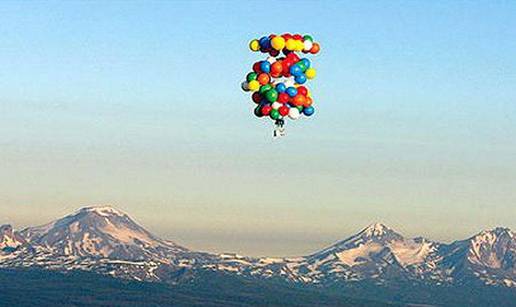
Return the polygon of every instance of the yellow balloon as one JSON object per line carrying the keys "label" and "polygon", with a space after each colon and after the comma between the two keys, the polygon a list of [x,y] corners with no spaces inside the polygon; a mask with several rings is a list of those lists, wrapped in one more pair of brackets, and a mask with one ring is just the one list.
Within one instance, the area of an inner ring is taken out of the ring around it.
{"label": "yellow balloon", "polygon": [[253,51],[257,51],[261,48],[260,47],[258,40],[254,39],[256,40],[252,40],[249,44],[249,48]]}
{"label": "yellow balloon", "polygon": [[249,90],[254,92],[258,90],[260,88],[260,84],[257,80],[253,80],[249,82],[248,85]]}
{"label": "yellow balloon", "polygon": [[312,79],[315,78],[316,74],[316,70],[314,68],[310,68],[306,70],[305,74],[308,79]]}
{"label": "yellow balloon", "polygon": [[302,51],[304,48],[304,43],[302,41],[298,40],[296,40],[296,46],[295,50],[298,51]]}
{"label": "yellow balloon", "polygon": [[285,39],[281,36],[275,36],[271,41],[271,46],[276,50],[282,50],[285,46]]}
{"label": "yellow balloon", "polygon": [[294,49],[295,51],[296,45],[296,40],[292,39],[288,39],[286,42],[286,46],[287,50],[293,51]]}

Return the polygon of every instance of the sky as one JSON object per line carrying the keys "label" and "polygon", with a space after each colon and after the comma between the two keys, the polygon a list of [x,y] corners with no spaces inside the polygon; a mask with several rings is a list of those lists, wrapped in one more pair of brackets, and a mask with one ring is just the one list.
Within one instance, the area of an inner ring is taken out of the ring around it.
{"label": "sky", "polygon": [[[355,233],[372,222],[381,222],[407,236],[422,236],[441,241],[459,240],[496,225],[516,229],[516,7],[515,1],[211,1],[201,2],[159,1],[55,1],[2,1],[0,7],[0,221],[19,228],[44,223],[89,205],[110,204],[124,211],[150,231],[193,249],[216,252],[235,252],[248,255],[290,256],[308,254]],[[239,87],[253,63],[265,57],[248,49],[249,40],[265,35],[286,32],[310,33],[321,45],[321,52],[311,59],[319,75],[310,82],[317,113],[310,119],[287,123],[287,137],[272,141],[272,123],[253,116],[253,102]]]}

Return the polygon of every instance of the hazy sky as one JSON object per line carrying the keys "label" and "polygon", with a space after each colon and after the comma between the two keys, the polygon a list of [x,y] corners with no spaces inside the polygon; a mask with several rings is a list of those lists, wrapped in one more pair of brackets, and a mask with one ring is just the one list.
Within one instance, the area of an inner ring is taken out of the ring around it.
{"label": "hazy sky", "polygon": [[[422,235],[439,240],[462,238],[498,224],[516,229],[516,1],[455,1],[217,2],[35,2],[1,2],[0,7],[0,222],[20,227],[48,222],[85,205],[110,203],[127,212],[149,230],[191,248],[212,251],[230,251],[253,255],[296,255],[308,253],[356,232],[373,221],[381,221],[408,236]],[[311,33],[323,49],[313,60],[319,74],[311,84],[318,112],[308,120],[287,123],[288,136],[277,142],[271,139],[272,123],[253,116],[253,104],[239,86],[253,62],[264,57],[248,50],[248,40],[265,34],[287,32]]]}

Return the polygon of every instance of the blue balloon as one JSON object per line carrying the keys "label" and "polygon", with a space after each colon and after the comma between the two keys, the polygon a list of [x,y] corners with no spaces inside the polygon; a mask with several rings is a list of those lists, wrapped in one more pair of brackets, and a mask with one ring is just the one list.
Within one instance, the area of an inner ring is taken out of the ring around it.
{"label": "blue balloon", "polygon": [[270,41],[269,37],[263,36],[265,37],[260,38],[259,43],[259,44],[262,48],[267,49],[271,47],[270,42]]}
{"label": "blue balloon", "polygon": [[271,66],[269,62],[267,61],[263,61],[260,63],[260,67],[261,71],[265,73],[269,73],[270,71]]}
{"label": "blue balloon", "polygon": [[303,74],[299,74],[301,75],[295,76],[294,80],[295,78],[296,83],[300,84],[304,84],[305,83],[307,79],[305,75]]}
{"label": "blue balloon", "polygon": [[298,76],[302,74],[303,73],[301,68],[297,65],[292,65],[290,68],[290,74],[297,77]]}
{"label": "blue balloon", "polygon": [[282,93],[286,91],[286,87],[284,83],[281,82],[276,85],[276,89],[278,93]]}
{"label": "blue balloon", "polygon": [[304,65],[305,65],[306,69],[310,68],[311,63],[309,59],[305,58],[302,58],[304,59],[301,59],[301,63],[302,61]]}
{"label": "blue balloon", "polygon": [[314,114],[315,110],[312,106],[308,106],[303,109],[303,114],[307,116],[310,116]]}
{"label": "blue balloon", "polygon": [[295,97],[297,94],[297,89],[294,87],[289,87],[286,89],[286,93],[291,97]]}

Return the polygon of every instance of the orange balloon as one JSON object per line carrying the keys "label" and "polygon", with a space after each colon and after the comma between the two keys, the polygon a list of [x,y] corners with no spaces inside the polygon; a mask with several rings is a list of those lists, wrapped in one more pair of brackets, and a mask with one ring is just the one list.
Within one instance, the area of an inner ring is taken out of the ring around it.
{"label": "orange balloon", "polygon": [[283,70],[282,61],[275,61],[271,66],[271,75],[272,73],[277,74],[281,74]]}
{"label": "orange balloon", "polygon": [[266,73],[262,73],[258,75],[257,80],[258,81],[260,85],[264,85],[269,83],[270,81],[270,76]]}
{"label": "orange balloon", "polygon": [[293,99],[293,104],[296,106],[303,106],[306,102],[306,97],[300,94],[297,94]]}
{"label": "orange balloon", "polygon": [[310,51],[310,53],[315,54],[319,52],[320,50],[320,45],[317,43],[313,43],[313,45]]}
{"label": "orange balloon", "polygon": [[312,105],[313,101],[314,100],[310,97],[306,97],[306,99],[303,105],[304,107],[308,107]]}

